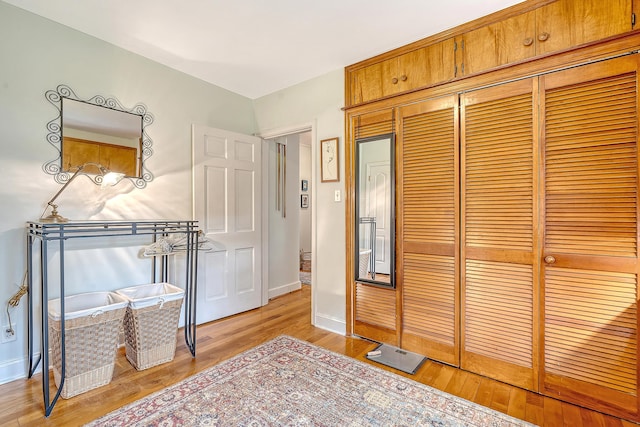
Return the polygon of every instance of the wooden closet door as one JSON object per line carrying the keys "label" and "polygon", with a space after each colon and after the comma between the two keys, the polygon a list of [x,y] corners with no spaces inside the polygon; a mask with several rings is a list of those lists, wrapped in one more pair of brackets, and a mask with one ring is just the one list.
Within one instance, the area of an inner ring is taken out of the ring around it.
{"label": "wooden closet door", "polygon": [[461,95],[461,147],[462,171],[461,194],[462,198],[461,267],[462,310],[461,317],[461,368],[532,390],[537,390],[537,366],[535,356],[537,349],[537,326],[535,314],[537,307],[537,240],[538,206],[536,201],[538,157],[536,93],[536,80],[530,79]]}
{"label": "wooden closet door", "polygon": [[544,393],[625,417],[637,417],[638,399],[637,311],[638,245],[638,55],[622,58],[552,74],[541,78],[541,88],[544,92],[544,180],[545,202],[543,270],[544,286],[542,388]]}
{"label": "wooden closet door", "polygon": [[[355,334],[366,338],[392,345],[398,345],[397,299],[396,290],[365,283],[354,283],[354,266],[352,262],[347,266],[349,281],[352,285],[350,303],[352,330]],[[394,133],[394,112],[391,108],[355,116],[350,118],[350,144],[345,151],[352,154],[346,158],[347,175],[346,173],[347,188],[354,188],[355,184],[351,184],[355,173],[355,151],[357,147],[356,140]],[[349,230],[350,239],[354,238],[354,230]],[[353,246],[350,246],[347,253],[354,254]],[[348,204],[348,209],[354,209],[354,204]],[[355,211],[351,210],[351,214],[355,219]],[[348,212],[347,217],[351,217]]]}
{"label": "wooden closet door", "polygon": [[402,300],[402,318],[401,341],[402,348],[422,354],[436,360],[455,365],[459,365],[458,339],[459,335],[458,310],[459,299],[458,284],[458,198],[458,139],[457,96],[449,96],[401,108],[400,112],[398,164],[398,220],[397,277]]}

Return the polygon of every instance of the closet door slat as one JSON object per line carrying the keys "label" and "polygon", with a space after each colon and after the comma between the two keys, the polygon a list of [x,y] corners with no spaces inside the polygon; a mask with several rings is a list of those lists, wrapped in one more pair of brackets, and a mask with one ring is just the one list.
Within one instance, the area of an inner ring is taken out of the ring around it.
{"label": "closet door slat", "polygon": [[534,250],[537,242],[535,230],[538,219],[536,197],[537,144],[534,81],[528,80],[479,91],[461,96],[462,150],[462,267],[462,337],[461,366],[466,369],[535,391],[537,386],[535,358],[536,344],[536,279]]}
{"label": "closet door slat", "polygon": [[622,416],[638,413],[637,301],[638,295],[638,97],[637,58],[622,58],[582,68],[578,71],[555,73],[541,79],[544,101],[545,166],[544,173],[545,214],[544,229],[544,255],[547,261],[543,266],[544,289],[542,375],[543,393],[568,398],[572,401]]}
{"label": "closet door slat", "polygon": [[458,296],[457,249],[458,189],[457,169],[458,157],[457,138],[456,97],[451,96],[444,99],[429,101],[401,109],[400,116],[401,126],[399,162],[403,171],[398,183],[402,199],[398,206],[398,213],[400,217],[398,232],[401,240],[399,261],[402,292],[402,324],[401,343],[404,348],[453,365],[458,365]]}

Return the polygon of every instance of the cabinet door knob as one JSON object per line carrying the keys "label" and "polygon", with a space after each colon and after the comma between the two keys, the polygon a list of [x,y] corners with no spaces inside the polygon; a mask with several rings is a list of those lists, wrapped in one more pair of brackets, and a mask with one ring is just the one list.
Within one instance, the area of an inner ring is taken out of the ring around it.
{"label": "cabinet door knob", "polygon": [[400,78],[401,81],[405,81],[407,80],[407,76],[406,75],[402,75]]}
{"label": "cabinet door knob", "polygon": [[533,43],[533,38],[529,37],[528,37],[523,40],[523,45],[526,46],[531,46]]}
{"label": "cabinet door knob", "polygon": [[544,262],[548,264],[554,264],[556,261],[555,257],[550,255],[544,257]]}
{"label": "cabinet door knob", "polygon": [[391,81],[392,83],[393,84],[397,84],[398,82],[398,78],[394,77],[394,79],[393,77]]}
{"label": "cabinet door knob", "polygon": [[546,32],[544,32],[538,35],[538,40],[542,42],[546,41],[549,38],[550,34]]}

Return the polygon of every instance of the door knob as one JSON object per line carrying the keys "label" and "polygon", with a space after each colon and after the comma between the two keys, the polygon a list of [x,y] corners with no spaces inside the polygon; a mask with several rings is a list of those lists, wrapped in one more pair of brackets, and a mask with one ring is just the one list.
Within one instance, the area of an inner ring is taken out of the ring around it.
{"label": "door knob", "polygon": [[549,256],[545,256],[544,259],[545,263],[550,264],[552,264],[556,262],[556,260],[554,256],[548,255]]}
{"label": "door knob", "polygon": [[523,40],[523,45],[526,46],[531,46],[533,43],[533,38],[529,37],[528,37]]}
{"label": "door knob", "polygon": [[398,83],[398,79],[394,77],[395,78],[392,78],[391,82],[393,83],[391,84],[396,84]]}
{"label": "door knob", "polygon": [[545,41],[549,38],[550,34],[546,32],[544,32],[538,35],[538,39],[540,42],[544,42]]}
{"label": "door knob", "polygon": [[400,78],[401,81],[405,81],[407,80],[407,76],[406,75],[402,75]]}

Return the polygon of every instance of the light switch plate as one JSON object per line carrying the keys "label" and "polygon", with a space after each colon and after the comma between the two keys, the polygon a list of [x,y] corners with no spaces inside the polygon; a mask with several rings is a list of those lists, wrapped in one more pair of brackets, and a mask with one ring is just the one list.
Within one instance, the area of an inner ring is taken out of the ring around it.
{"label": "light switch plate", "polygon": [[341,200],[341,191],[339,190],[335,190],[334,199],[335,202],[340,202]]}

